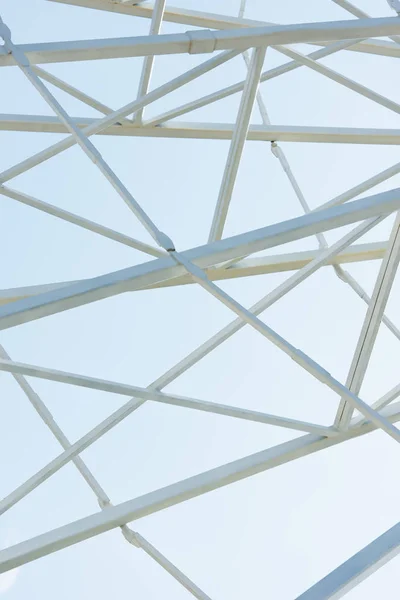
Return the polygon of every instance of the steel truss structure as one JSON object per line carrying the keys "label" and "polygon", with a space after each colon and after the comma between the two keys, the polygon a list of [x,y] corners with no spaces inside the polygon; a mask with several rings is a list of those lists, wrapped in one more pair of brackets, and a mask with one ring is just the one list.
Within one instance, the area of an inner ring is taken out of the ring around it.
{"label": "steel truss structure", "polygon": [[[50,283],[0,291],[0,330],[7,329],[116,295],[140,290],[196,283],[234,313],[232,321],[145,388],[17,362],[1,346],[0,369],[11,374],[62,447],[62,452],[0,502],[1,515],[71,461],[97,498],[102,511],[0,551],[0,573],[118,527],[128,543],[142,549],[199,600],[210,597],[127,523],[261,472],[380,429],[400,443],[400,403],[393,402],[400,396],[400,383],[370,405],[359,396],[381,322],[400,340],[400,329],[384,314],[400,259],[400,188],[354,199],[400,172],[399,162],[311,211],[279,142],[305,142],[388,145],[400,143],[400,130],[271,125],[259,84],[299,68],[305,67],[399,115],[400,105],[317,61],[341,51],[400,58],[400,17],[372,18],[348,0],[331,0],[356,18],[334,22],[280,25],[245,19],[245,0],[234,17],[172,7],[163,0],[152,2],[132,0],[51,0],[62,3],[150,20],[149,36],[16,45],[6,23],[0,22],[0,65],[18,68],[49,106],[49,115],[0,114],[0,130],[69,134],[56,143],[0,173],[0,193],[4,196],[148,255],[150,259],[125,269],[85,280]],[[266,424],[304,433],[300,437],[114,506],[109,497],[79,454],[148,400]],[[90,141],[93,135],[231,140],[208,239],[204,245],[179,252],[169,234],[162,232]],[[329,426],[168,393],[162,390],[246,325],[253,328],[338,396],[336,421]],[[345,384],[337,380],[319,364],[262,321],[258,316],[323,266],[329,265],[368,307]],[[151,245],[12,188],[8,181],[78,144],[120,196],[154,240]],[[230,237],[223,237],[225,225],[246,139],[271,142],[271,150],[286,175],[305,215]],[[127,396],[127,402],[72,445],[25,376],[60,382]],[[116,111],[37,65],[71,62],[145,56],[136,98]],[[396,525],[302,595],[303,600],[339,598],[400,551],[400,524]],[[147,120],[145,107],[241,54],[247,66],[247,79]],[[288,271],[292,272],[286,280],[248,309],[218,286],[218,281]],[[160,86],[151,90],[152,66],[157,55],[206,54],[202,63]],[[177,118],[236,93],[242,94],[235,124],[181,121]],[[371,295],[343,268],[343,264],[380,260],[379,272]],[[52,93],[48,83],[101,113],[98,119],[71,117]],[[360,242],[361,237],[393,213],[397,213],[390,237],[377,243]],[[319,249],[288,253],[278,252],[281,245],[315,235]],[[264,70],[266,51],[269,46],[289,59],[281,66]],[[198,28],[185,33],[161,34],[162,21]],[[355,226],[330,246],[324,232],[349,225]],[[306,56],[291,44],[310,43],[317,48]],[[251,124],[254,108],[258,108],[263,125]],[[276,254],[260,257],[253,254],[276,246]]]}

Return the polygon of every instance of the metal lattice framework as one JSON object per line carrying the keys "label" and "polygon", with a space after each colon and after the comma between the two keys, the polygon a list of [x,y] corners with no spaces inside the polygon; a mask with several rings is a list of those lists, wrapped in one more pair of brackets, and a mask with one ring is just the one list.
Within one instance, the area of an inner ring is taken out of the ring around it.
{"label": "metal lattice framework", "polygon": [[[400,394],[400,384],[370,405],[358,397],[381,322],[400,340],[400,331],[384,313],[400,259],[400,189],[354,199],[400,172],[399,162],[311,211],[279,142],[311,142],[357,144],[400,144],[400,130],[271,125],[258,84],[304,66],[399,115],[400,105],[317,61],[343,50],[400,58],[400,18],[372,18],[347,0],[332,0],[357,19],[283,26],[244,19],[245,0],[237,17],[174,8],[159,0],[154,3],[122,0],[52,0],[57,2],[151,19],[148,37],[15,45],[6,23],[0,22],[0,66],[12,65],[20,70],[52,110],[49,116],[1,115],[0,129],[12,131],[69,133],[67,137],[0,173],[0,194],[149,255],[149,261],[91,279],[1,291],[0,330],[4,330],[129,291],[196,283],[234,313],[235,319],[145,388],[12,361],[5,349],[1,349],[0,370],[11,373],[64,451],[0,502],[1,515],[71,461],[96,496],[102,511],[1,551],[0,572],[4,572],[119,526],[127,542],[144,550],[195,597],[202,600],[210,598],[142,536],[127,525],[132,521],[250,476],[379,429],[400,443],[400,431],[395,424],[400,418],[400,404],[393,402]],[[115,506],[79,454],[148,400],[299,431],[305,435]],[[95,134],[231,140],[207,244],[180,252],[113,171],[89,138]],[[328,426],[168,393],[161,390],[248,324],[338,396],[336,421]],[[341,382],[257,317],[319,269],[328,264],[368,307],[345,384]],[[73,146],[78,145],[111,184],[153,239],[153,246],[11,188],[7,182]],[[271,142],[271,150],[285,172],[305,215],[231,237],[222,236],[246,139]],[[43,69],[40,64],[145,56],[136,99],[115,111]],[[129,396],[126,403],[72,445],[28,381],[28,376]],[[340,597],[400,551],[399,523],[301,596],[305,600]],[[145,107],[241,54],[247,66],[247,79],[147,120]],[[286,280],[248,309],[219,287],[217,281],[293,270]],[[181,53],[206,54],[204,62],[149,92],[154,57]],[[236,93],[242,94],[235,124],[208,124],[175,120],[183,115]],[[381,264],[371,297],[341,264],[379,259]],[[103,114],[100,119],[72,118],[52,94],[49,83]],[[252,254],[315,235],[319,250],[256,257]],[[397,211],[390,238],[382,243],[355,243],[367,232]],[[281,66],[263,71],[266,51],[271,46],[290,60]],[[198,27],[188,33],[160,34],[162,21]],[[328,245],[325,232],[353,223],[355,227],[332,245]],[[292,48],[295,43],[313,44],[319,47],[308,56]],[[258,108],[263,125],[250,125],[254,107]]]}

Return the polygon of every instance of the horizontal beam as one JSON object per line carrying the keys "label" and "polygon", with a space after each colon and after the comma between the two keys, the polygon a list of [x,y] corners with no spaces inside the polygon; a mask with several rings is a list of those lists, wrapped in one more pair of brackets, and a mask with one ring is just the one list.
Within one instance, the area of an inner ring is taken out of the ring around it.
{"label": "horizontal beam", "polygon": [[400,523],[397,524],[369,544],[320,581],[298,597],[297,600],[338,600],[400,553]]}
{"label": "horizontal beam", "polygon": [[[166,487],[107,509],[13,546],[0,551],[0,574],[7,571],[130,522],[249,477],[313,453],[368,433],[376,429],[375,424],[367,423],[360,427],[350,429],[334,437],[328,438],[320,437],[310,434],[251,455],[181,481]],[[380,414],[393,423],[400,419],[400,403],[387,406]]]}
{"label": "horizontal beam", "polygon": [[0,371],[8,372],[17,375],[23,375],[101,391],[113,393],[125,396],[138,398],[146,401],[150,400],[165,404],[246,420],[305,432],[310,432],[326,436],[335,436],[338,432],[333,428],[251,410],[243,408],[220,404],[166,393],[130,385],[42,367],[13,361],[0,357]]}
{"label": "horizontal beam", "polygon": [[[215,281],[298,270],[304,267],[317,257],[319,250],[313,250],[299,252],[244,259],[227,267],[216,267],[205,270],[209,280]],[[328,260],[326,265],[334,265],[382,259],[387,247],[387,242],[377,242],[371,243],[354,245]],[[77,283],[79,281],[67,281],[69,282],[54,283],[0,290],[0,306],[14,301],[33,296]],[[151,289],[183,285],[193,284],[193,278],[187,274],[170,280],[162,281],[143,289]]]}
{"label": "horizontal beam", "polygon": [[[377,216],[387,214],[400,209],[400,189],[396,189],[359,200],[309,214],[276,224],[221,240],[183,252],[181,256],[203,269],[211,266],[216,265],[299,239]],[[148,287],[186,274],[185,267],[176,264],[171,256],[154,260],[135,266],[87,280],[5,305],[0,307],[0,331],[11,327],[122,293]]]}
{"label": "horizontal beam", "polygon": [[[254,141],[272,141],[291,142],[365,144],[390,145],[400,145],[400,129],[383,129],[332,127],[295,126],[287,125],[254,125],[249,128],[247,140]],[[232,138],[234,125],[229,123],[206,123],[171,121],[156,127],[139,126],[133,123],[114,124],[99,132],[99,135],[130,136],[139,137],[228,140]],[[67,129],[56,117],[37,115],[20,115],[0,114],[0,131],[59,133],[67,133]],[[73,122],[78,128],[94,127],[101,119],[74,117]]]}
{"label": "horizontal beam", "polygon": [[[153,55],[210,53],[218,51],[232,49],[243,51],[251,47],[261,47],[285,44],[333,41],[368,38],[372,36],[387,36],[400,33],[400,18],[394,17],[377,18],[284,25],[276,25],[215,31],[201,30],[183,33],[89,40],[38,43],[17,45],[16,48],[25,55],[31,64],[55,63],[137,57]],[[8,54],[5,48],[0,45],[0,66],[11,66],[15,64],[12,55]]]}
{"label": "horizontal beam", "polygon": [[[246,28],[273,25],[273,23],[243,18],[200,11],[190,10],[178,7],[168,6],[165,11],[163,20],[169,22],[202,28],[222,30],[227,29]],[[144,2],[139,5],[134,2],[117,2],[110,0],[50,0],[50,1],[59,3],[117,13],[151,19],[153,10],[154,4],[150,2]],[[396,57],[400,57],[400,46],[383,40],[364,40],[348,49],[354,51]],[[319,44],[323,45],[323,41]]]}

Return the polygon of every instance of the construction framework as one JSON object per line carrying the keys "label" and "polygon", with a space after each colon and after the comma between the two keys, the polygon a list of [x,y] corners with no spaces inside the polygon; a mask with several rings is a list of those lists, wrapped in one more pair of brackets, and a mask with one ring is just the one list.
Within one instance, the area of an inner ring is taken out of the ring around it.
{"label": "construction framework", "polygon": [[[245,19],[245,0],[241,2],[239,15],[231,16],[176,8],[161,0],[152,3],[129,0],[51,0],[62,3],[150,20],[149,36],[15,45],[7,24],[0,20],[0,66],[18,68],[49,106],[49,115],[0,114],[0,130],[68,134],[65,138],[0,173],[0,195],[147,254],[150,259],[125,269],[85,280],[49,283],[0,291],[0,330],[7,329],[123,293],[196,283],[234,313],[234,320],[164,373],[147,388],[16,362],[0,347],[0,370],[11,374],[62,447],[62,452],[0,502],[1,515],[68,463],[72,461],[96,497],[102,511],[0,551],[0,574],[119,526],[127,542],[142,549],[199,600],[211,598],[128,524],[145,516],[261,472],[380,429],[399,443],[400,384],[370,405],[359,396],[381,323],[400,341],[400,329],[384,314],[400,259],[400,188],[355,199],[400,172],[399,162],[311,211],[279,142],[304,142],[389,145],[400,144],[400,130],[271,125],[259,84],[304,66],[399,115],[400,105],[317,61],[341,51],[400,58],[400,17],[372,18],[347,0],[332,0],[355,18],[334,22],[280,25]],[[302,436],[115,506],[79,454],[148,400],[304,432]],[[179,253],[171,237],[157,225],[107,163],[89,138],[96,135],[231,140],[207,243]],[[326,426],[161,391],[247,324],[289,356],[308,373],[337,393],[338,405],[335,422]],[[368,307],[345,384],[337,380],[319,364],[259,319],[259,315],[323,266],[329,265]],[[154,240],[151,245],[9,187],[8,181],[78,144],[120,196]],[[245,143],[252,140],[271,142],[271,151],[285,172],[305,215],[226,238],[224,229]],[[28,380],[28,376],[129,396],[127,402],[72,445]],[[145,56],[136,98],[116,111],[37,65],[52,63],[113,59]],[[302,600],[339,598],[400,551],[400,524],[396,525],[302,595]],[[247,79],[147,120],[145,107],[241,54],[247,68]],[[218,281],[289,271],[290,277],[248,309],[219,287]],[[156,55],[206,54],[202,63],[158,87],[151,90],[152,69]],[[236,93],[242,94],[235,123],[186,122],[177,118]],[[342,265],[364,261],[380,261],[379,272],[371,297]],[[71,117],[51,92],[52,85],[101,113],[98,119]],[[253,257],[255,253],[315,235],[318,249]],[[362,236],[395,212],[396,216],[389,239],[371,243],[360,243]],[[282,66],[263,70],[268,46],[289,58]],[[161,34],[162,21],[197,28],[185,33]],[[329,246],[325,232],[352,224],[352,230]],[[294,49],[296,42],[317,46],[308,56]],[[263,125],[251,124],[254,108],[258,108]]]}

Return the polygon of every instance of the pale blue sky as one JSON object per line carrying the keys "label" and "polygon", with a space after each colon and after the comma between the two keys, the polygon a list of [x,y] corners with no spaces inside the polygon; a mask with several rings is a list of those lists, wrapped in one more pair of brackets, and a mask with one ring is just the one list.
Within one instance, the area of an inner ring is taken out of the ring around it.
{"label": "pale blue sky", "polygon": [[[388,435],[380,432],[289,464],[138,521],[133,525],[215,600],[265,599],[290,600],[397,521],[399,504],[398,449]],[[183,288],[127,294],[2,332],[1,342],[15,360],[145,386],[233,318],[229,311],[195,285]],[[82,454],[115,504],[191,475],[295,437],[287,430],[148,403]],[[159,227],[171,236],[180,250],[206,242],[229,142],[98,137],[94,140],[98,149]],[[251,329],[247,327],[166,389],[177,393],[325,424],[332,423],[338,398]],[[7,592],[7,579],[0,579],[6,600],[93,598],[190,598],[187,592],[141,551],[128,546],[118,529],[24,566]],[[0,196],[0,251],[2,259],[0,289],[89,277],[147,260],[144,255]],[[326,267],[269,310],[261,317],[295,345],[311,355],[340,380],[345,381],[366,306]],[[75,147],[10,182],[10,186],[146,241],[150,241],[143,228],[81,150]],[[272,123],[399,128],[399,116],[303,68],[261,86]],[[148,32],[149,21],[37,0],[0,1],[1,12],[17,43],[140,35]],[[399,160],[397,147],[294,144],[282,144],[310,206],[316,206]],[[302,214],[301,209],[268,143],[251,142],[245,148],[225,231],[227,236]],[[58,445],[9,374],[1,373],[0,453],[3,458],[0,497],[7,494],[61,451]],[[0,544],[10,545],[99,510],[96,499],[71,463],[2,517]],[[50,71],[116,109],[136,96],[142,58],[43,66]],[[126,401],[113,395],[33,379],[29,380],[73,441]],[[399,102],[398,62],[394,59],[346,52],[322,62]],[[247,17],[285,23],[348,18],[347,14],[328,0],[248,1]],[[361,397],[371,402],[399,382],[399,342],[383,328],[379,335]],[[244,62],[240,56],[147,109],[148,117],[244,78]],[[0,113],[50,114],[49,108],[16,68],[0,69]],[[0,132],[0,171],[60,139],[60,135]],[[351,600],[398,599],[399,593],[396,559],[347,596]],[[222,286],[247,306],[286,279],[285,273],[229,282]],[[152,87],[163,83],[205,58],[182,55],[156,58]],[[185,121],[235,122],[239,95],[184,116]],[[182,0],[174,5],[237,15],[239,0]],[[97,116],[97,112],[51,88],[68,112],[75,116]],[[370,292],[378,263],[347,268]],[[358,5],[376,16],[391,15],[385,0],[358,0]],[[363,238],[380,241],[389,233],[391,218]],[[397,279],[387,312],[396,321],[400,290]],[[275,51],[267,51],[266,67],[285,62]],[[374,189],[380,191],[400,186],[399,176]],[[284,248],[317,248],[314,238]],[[167,22],[164,34],[188,29]],[[330,241],[344,234],[342,230],[327,235]],[[253,123],[261,120],[254,110]]]}

